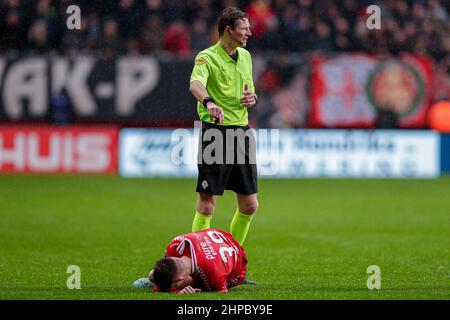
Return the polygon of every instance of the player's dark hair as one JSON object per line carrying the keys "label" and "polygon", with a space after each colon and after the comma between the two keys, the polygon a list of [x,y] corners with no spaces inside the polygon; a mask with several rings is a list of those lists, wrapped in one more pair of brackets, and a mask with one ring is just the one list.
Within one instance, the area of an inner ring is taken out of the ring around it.
{"label": "player's dark hair", "polygon": [[218,20],[218,28],[219,36],[222,36],[227,25],[228,26],[229,26],[234,30],[236,26],[236,21],[242,19],[247,18],[247,17],[246,13],[234,7],[226,7],[221,13]]}
{"label": "player's dark hair", "polygon": [[168,291],[177,273],[176,265],[173,259],[164,258],[158,261],[157,261],[153,269],[153,277],[154,283],[160,291]]}

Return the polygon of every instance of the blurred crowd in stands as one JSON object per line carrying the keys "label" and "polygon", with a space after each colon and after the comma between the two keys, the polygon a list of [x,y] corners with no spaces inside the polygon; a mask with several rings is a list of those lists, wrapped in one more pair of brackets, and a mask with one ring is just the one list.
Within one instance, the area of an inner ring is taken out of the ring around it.
{"label": "blurred crowd in stands", "polygon": [[[153,54],[191,59],[195,53],[216,42],[218,38],[216,23],[218,15],[225,6],[236,6],[246,11],[251,23],[253,36],[247,45],[254,55],[260,53],[272,57],[271,62],[261,73],[259,88],[269,94],[273,94],[275,99],[279,89],[288,84],[298,89],[305,87],[303,79],[296,79],[289,56],[293,53],[338,52],[364,52],[393,55],[410,52],[428,56],[433,60],[439,81],[450,83],[450,1],[445,0],[220,0],[0,0],[0,55],[53,53],[74,56],[82,54],[96,54],[106,57],[122,55]],[[68,30],[66,23],[68,16],[65,9],[72,4],[80,5],[82,16],[80,30]],[[381,10],[381,30],[369,30],[366,25],[367,16],[366,9],[368,5],[378,5]]]}
{"label": "blurred crowd in stands", "polygon": [[[313,0],[253,0],[247,1],[229,0],[89,0],[0,0],[0,47],[3,52],[16,49],[38,52],[53,50],[71,54],[81,52],[106,51],[110,54],[137,52],[147,54],[161,51],[181,55],[188,55],[201,50],[217,40],[216,22],[219,11],[226,6],[236,6],[246,10],[252,25],[253,38],[249,43],[249,48],[255,52],[280,49],[299,52],[314,50],[331,51],[360,51],[397,54],[404,51],[409,51],[428,55],[450,68],[450,1],[436,0]],[[75,32],[67,29],[66,24],[67,17],[66,8],[73,3],[79,5],[82,13],[81,30]],[[366,26],[366,7],[375,3],[381,8],[382,20],[381,30],[371,31]]]}

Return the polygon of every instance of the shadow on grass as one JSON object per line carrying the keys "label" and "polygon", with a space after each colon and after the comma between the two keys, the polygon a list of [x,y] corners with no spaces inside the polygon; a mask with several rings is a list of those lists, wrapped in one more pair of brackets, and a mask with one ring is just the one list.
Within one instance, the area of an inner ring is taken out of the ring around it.
{"label": "shadow on grass", "polygon": [[[262,285],[250,286],[242,285],[229,291],[230,293],[265,292],[276,290],[303,292],[359,292],[363,291],[365,292],[370,291],[374,292],[391,291],[440,291],[450,293],[450,286],[433,286],[397,287],[382,287],[381,290],[370,290],[367,288],[362,287],[358,288],[354,287],[330,287],[308,286],[287,287],[282,285]],[[79,290],[70,290],[66,288],[44,287],[39,288],[19,287],[2,288],[2,292],[14,291],[31,292],[90,292],[95,293],[99,292],[108,293],[140,293],[144,292],[148,293],[152,293],[152,289],[138,289],[126,287],[83,287]],[[203,292],[207,294],[211,292]]]}
{"label": "shadow on grass", "polygon": [[383,288],[380,290],[370,290],[366,288],[344,287],[346,286],[334,287],[303,286],[293,287],[288,287],[280,285],[265,286],[267,285],[247,286],[243,285],[232,289],[226,294],[212,292],[204,292],[194,295],[183,295],[164,293],[155,293],[149,289],[136,289],[125,287],[83,287],[79,290],[70,290],[66,288],[45,287],[37,288],[14,287],[1,290],[0,299],[63,299],[105,300],[110,299],[115,300],[134,299],[139,300],[143,299],[154,300],[221,300],[262,299],[285,300],[320,299],[353,299],[357,296],[363,299],[370,299],[374,298],[385,299],[389,299],[393,297],[410,299],[419,296],[441,297],[447,300],[450,296],[450,286],[438,286],[432,287],[426,286],[392,287]]}
{"label": "shadow on grass", "polygon": [[43,287],[39,288],[14,287],[13,287],[11,288],[7,288],[2,290],[3,293],[12,291],[17,292],[39,292],[58,293],[62,292],[67,293],[87,293],[85,292],[92,293],[133,293],[152,292],[151,290],[145,289],[137,289],[121,287],[113,288],[83,287],[80,289],[70,290],[66,288]]}

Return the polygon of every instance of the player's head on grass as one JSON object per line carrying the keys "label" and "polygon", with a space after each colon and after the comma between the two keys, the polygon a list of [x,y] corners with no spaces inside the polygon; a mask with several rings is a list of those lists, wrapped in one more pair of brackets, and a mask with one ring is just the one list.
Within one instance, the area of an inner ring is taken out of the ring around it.
{"label": "player's head on grass", "polygon": [[169,257],[157,261],[153,269],[153,280],[155,284],[159,290],[165,292],[173,290],[180,290],[188,286],[193,285],[193,279],[191,275],[191,260],[187,257],[178,258],[174,257]]}
{"label": "player's head on grass", "polygon": [[250,26],[248,18],[246,13],[234,7],[226,7],[221,13],[218,20],[218,27],[219,37],[227,43],[234,47],[245,47],[248,39],[252,34],[250,30]]}

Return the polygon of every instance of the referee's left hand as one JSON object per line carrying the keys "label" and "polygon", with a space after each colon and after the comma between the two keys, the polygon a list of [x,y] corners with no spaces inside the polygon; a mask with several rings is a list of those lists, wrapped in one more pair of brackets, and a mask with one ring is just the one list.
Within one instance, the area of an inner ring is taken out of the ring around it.
{"label": "referee's left hand", "polygon": [[256,105],[257,98],[255,93],[251,92],[248,91],[248,86],[247,83],[244,87],[244,91],[243,93],[244,97],[242,99],[241,97],[240,103],[248,107],[252,107],[255,105]]}
{"label": "referee's left hand", "polygon": [[246,106],[249,107],[253,107],[256,103],[256,94],[252,92],[246,91],[243,92],[244,96],[240,101],[241,104]]}

